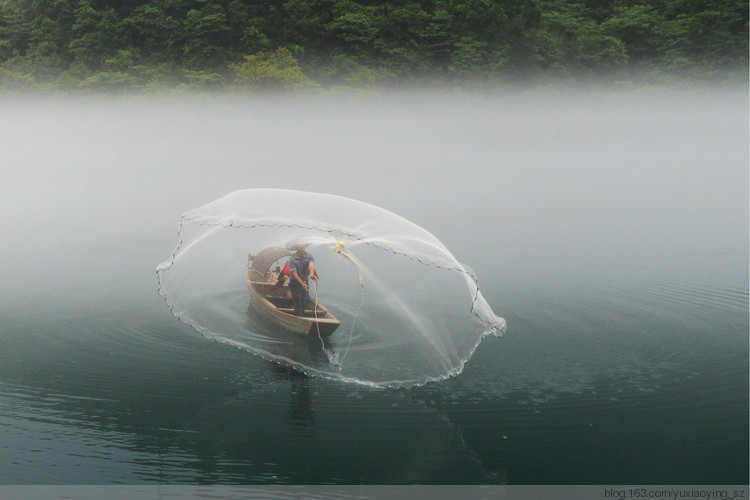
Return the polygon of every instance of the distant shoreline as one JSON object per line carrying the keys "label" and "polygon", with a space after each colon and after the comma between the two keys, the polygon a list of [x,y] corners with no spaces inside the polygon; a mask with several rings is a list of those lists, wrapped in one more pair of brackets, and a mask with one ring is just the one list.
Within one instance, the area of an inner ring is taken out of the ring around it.
{"label": "distant shoreline", "polygon": [[425,86],[447,89],[492,89],[510,87],[564,85],[603,87],[748,84],[748,9],[746,0],[693,2],[683,1],[606,2],[574,0],[506,0],[406,2],[395,0],[234,1],[230,0],[139,0],[124,2],[63,0],[47,1],[0,0],[0,93],[25,91],[130,93],[211,92],[263,93],[278,90],[294,93],[314,93],[335,91],[376,92],[391,88]]}
{"label": "distant shoreline", "polygon": [[84,97],[88,96],[127,97],[240,97],[359,98],[418,93],[453,95],[502,95],[534,96],[578,94],[584,93],[594,95],[641,94],[645,95],[693,92],[747,92],[750,87],[749,78],[734,78],[716,82],[687,79],[665,79],[655,81],[610,81],[602,80],[581,82],[536,80],[523,82],[464,82],[460,84],[426,80],[415,83],[400,85],[377,85],[352,87],[346,85],[316,86],[308,88],[275,88],[257,89],[233,84],[208,86],[180,84],[174,86],[120,85],[94,87],[70,85],[63,86],[54,84],[27,86],[5,85],[0,78],[0,99],[27,96],[37,96]]}

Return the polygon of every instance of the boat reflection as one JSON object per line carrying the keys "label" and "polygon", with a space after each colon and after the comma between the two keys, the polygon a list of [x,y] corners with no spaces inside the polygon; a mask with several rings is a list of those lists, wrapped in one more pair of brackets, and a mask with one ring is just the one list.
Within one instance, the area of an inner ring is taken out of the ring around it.
{"label": "boat reflection", "polygon": [[301,373],[305,373],[305,368],[323,369],[330,365],[329,359],[325,351],[331,349],[336,343],[329,337],[319,337],[314,335],[306,336],[284,330],[263,315],[250,303],[247,308],[247,321],[245,325],[248,335],[252,335],[255,346],[259,345],[258,339],[262,341],[261,345],[264,351],[271,355],[273,361],[289,367]]}

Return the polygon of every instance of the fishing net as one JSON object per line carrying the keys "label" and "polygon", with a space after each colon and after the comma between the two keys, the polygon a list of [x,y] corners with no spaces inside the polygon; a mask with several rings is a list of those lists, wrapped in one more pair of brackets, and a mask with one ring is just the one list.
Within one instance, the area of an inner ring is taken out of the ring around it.
{"label": "fishing net", "polygon": [[[384,209],[338,196],[275,189],[250,189],[235,192],[181,215],[178,244],[171,257],[157,267],[159,290],[175,315],[210,339],[228,343],[306,373],[381,387],[405,387],[459,374],[484,336],[503,334],[506,321],[496,316],[480,293],[474,273],[459,262],[430,232]],[[293,319],[285,266],[299,243],[307,244],[318,280],[309,280],[309,301],[304,320]],[[311,325],[304,334],[289,327],[288,320]]]}

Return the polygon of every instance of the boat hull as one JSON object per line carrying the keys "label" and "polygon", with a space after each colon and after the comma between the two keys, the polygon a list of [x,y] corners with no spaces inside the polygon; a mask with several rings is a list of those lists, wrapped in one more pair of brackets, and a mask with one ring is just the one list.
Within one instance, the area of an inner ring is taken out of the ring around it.
{"label": "boat hull", "polygon": [[252,271],[248,268],[246,279],[252,301],[258,311],[265,317],[285,330],[303,335],[326,337],[331,335],[338,327],[340,323],[327,309],[311,300],[307,304],[304,316],[294,316],[291,295],[286,285],[274,289],[275,282],[256,280],[252,279]]}

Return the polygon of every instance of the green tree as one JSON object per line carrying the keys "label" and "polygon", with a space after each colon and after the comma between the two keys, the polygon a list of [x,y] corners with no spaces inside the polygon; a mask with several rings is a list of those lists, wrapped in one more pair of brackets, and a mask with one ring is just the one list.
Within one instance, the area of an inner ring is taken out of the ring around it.
{"label": "green tree", "polygon": [[347,52],[356,55],[363,55],[372,53],[375,41],[378,35],[378,29],[373,24],[372,19],[363,12],[347,12],[327,24],[326,27],[332,38],[340,42]]}
{"label": "green tree", "polygon": [[243,62],[236,64],[231,64],[230,68],[234,75],[234,80],[240,87],[258,91],[277,90],[299,90],[310,89],[316,86],[302,71],[296,59],[288,49],[282,47],[270,54],[260,53],[256,55],[245,56]]}
{"label": "green tree", "polygon": [[135,7],[122,22],[123,34],[128,47],[138,48],[142,57],[147,61],[160,61],[175,58],[181,37],[181,24],[171,16],[166,14],[162,8],[157,5],[146,4]]}
{"label": "green tree", "polygon": [[464,77],[469,77],[486,76],[488,65],[487,42],[479,41],[469,37],[464,37],[454,45],[454,49],[451,55],[451,62],[449,70],[453,74]]}
{"label": "green tree", "polygon": [[490,44],[498,43],[509,20],[502,6],[498,2],[491,0],[458,0],[449,3],[448,9],[453,18],[452,25],[453,31],[457,37],[473,39]]}
{"label": "green tree", "polygon": [[95,69],[100,68],[103,62],[122,47],[121,27],[115,10],[110,6],[98,12],[88,0],[81,0],[75,12],[76,19],[71,28],[72,39],[69,44],[69,52],[75,60]]}
{"label": "green tree", "polygon": [[453,17],[448,11],[440,9],[436,11],[429,22],[419,34],[421,51],[426,59],[430,62],[432,67],[443,73],[450,62],[450,56],[454,47],[454,43],[452,25]]}
{"label": "green tree", "polygon": [[[730,10],[706,10],[689,17],[685,25],[685,37],[684,52],[703,62],[709,62],[723,64],[732,60],[747,61],[747,46],[743,43],[738,43],[739,39],[733,31],[742,22],[742,18],[737,12]],[[743,23],[747,26],[746,17]]]}
{"label": "green tree", "polygon": [[414,41],[417,35],[428,23],[431,19],[430,15],[422,9],[418,3],[406,1],[399,2],[391,2],[384,4],[378,8],[380,23],[380,31],[383,38],[391,42],[393,48],[400,47],[405,48],[409,43]]}
{"label": "green tree", "polygon": [[508,48],[507,55],[508,69],[512,74],[523,78],[535,72],[539,60],[537,35],[542,25],[542,10],[538,0],[520,0],[507,5],[508,18],[509,20],[506,37]]}
{"label": "green tree", "polygon": [[622,41],[615,37],[591,31],[580,35],[577,41],[577,51],[576,58],[584,68],[591,70],[596,73],[609,72],[616,69],[622,68],[627,64],[629,59],[625,45]]}
{"label": "green tree", "polygon": [[543,19],[544,29],[540,35],[540,55],[545,65],[558,75],[566,78],[600,76],[625,68],[629,60],[624,42],[606,33],[595,21],[586,18],[585,13],[578,5],[573,7],[545,13]]}
{"label": "green tree", "polygon": [[332,33],[328,28],[330,23],[349,12],[355,12],[358,7],[355,3],[349,0],[289,0],[284,4],[279,34],[287,44],[303,47],[307,53],[318,56],[322,52],[329,52],[338,44]]}
{"label": "green tree", "polygon": [[658,26],[666,20],[653,6],[640,4],[630,6],[623,6],[616,9],[612,17],[601,23],[602,34],[610,36],[620,40],[624,43],[629,57],[633,64],[649,64],[657,61],[666,42],[660,36]]}
{"label": "green tree", "polygon": [[184,54],[189,65],[193,67],[199,67],[203,66],[216,67],[223,63],[223,48],[227,42],[226,36],[230,29],[228,25],[226,16],[221,6],[215,3],[208,3],[200,10],[192,9],[188,11],[184,22],[185,40],[183,47]]}

